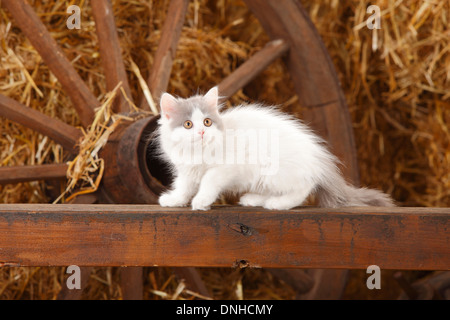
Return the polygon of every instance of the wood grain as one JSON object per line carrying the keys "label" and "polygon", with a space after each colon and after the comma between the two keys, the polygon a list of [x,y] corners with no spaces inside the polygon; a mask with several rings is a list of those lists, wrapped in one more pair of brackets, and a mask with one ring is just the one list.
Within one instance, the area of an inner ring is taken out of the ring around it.
{"label": "wood grain", "polygon": [[209,211],[192,211],[187,208],[164,208],[154,205],[59,205],[37,204],[1,204],[0,209],[0,260],[3,265],[42,266],[65,266],[73,264],[81,266],[164,266],[306,268],[366,269],[369,265],[376,264],[382,269],[419,270],[450,270],[450,208],[383,208],[371,207],[331,209],[323,208],[302,208],[286,211],[269,211],[258,208],[218,206]]}
{"label": "wood grain", "polygon": [[14,166],[0,167],[0,185],[4,184],[41,180],[65,179],[68,166],[67,164],[42,164],[44,165],[22,166]]}
{"label": "wood grain", "polygon": [[221,82],[219,85],[219,93],[221,97],[225,98],[229,97],[242,88],[268,67],[274,60],[280,57],[289,50],[289,44],[282,39],[279,39],[268,42],[265,47],[255,54]]}

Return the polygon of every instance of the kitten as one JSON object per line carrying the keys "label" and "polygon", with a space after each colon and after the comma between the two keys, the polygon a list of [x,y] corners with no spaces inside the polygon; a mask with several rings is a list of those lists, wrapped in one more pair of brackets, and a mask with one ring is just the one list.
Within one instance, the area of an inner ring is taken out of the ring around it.
{"label": "kitten", "polygon": [[317,193],[320,206],[329,207],[354,206],[394,206],[393,202],[389,196],[379,191],[351,186],[343,178],[337,166],[338,160],[325,147],[322,140],[298,120],[279,111],[273,107],[258,105],[239,106],[220,112],[218,90],[216,86],[203,95],[197,95],[186,99],[176,98],[165,92],[160,99],[161,113],[158,131],[158,141],[163,158],[170,163],[175,178],[171,189],[160,196],[159,205],[173,207],[191,205],[193,210],[207,210],[223,192],[233,192],[241,194],[239,203],[244,206],[259,206],[274,210],[283,210],[302,205],[310,194]]}

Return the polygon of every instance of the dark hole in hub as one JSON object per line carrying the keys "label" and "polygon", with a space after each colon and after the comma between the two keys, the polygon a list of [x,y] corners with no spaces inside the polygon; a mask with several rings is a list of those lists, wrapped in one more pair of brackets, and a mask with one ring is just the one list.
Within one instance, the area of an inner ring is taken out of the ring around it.
{"label": "dark hole in hub", "polygon": [[160,117],[155,117],[150,120],[148,124],[145,128],[139,142],[138,152],[140,164],[139,162],[140,169],[147,184],[150,188],[158,193],[162,192],[165,188],[169,187],[173,179],[169,167],[169,165],[158,156],[157,145],[155,138],[155,131],[157,128],[157,119]]}
{"label": "dark hole in hub", "polygon": [[161,158],[157,156],[157,147],[155,143],[148,143],[146,151],[146,164],[149,171],[152,176],[157,179],[160,183],[166,187],[170,186],[172,180],[172,176],[170,172],[168,164],[161,159]]}

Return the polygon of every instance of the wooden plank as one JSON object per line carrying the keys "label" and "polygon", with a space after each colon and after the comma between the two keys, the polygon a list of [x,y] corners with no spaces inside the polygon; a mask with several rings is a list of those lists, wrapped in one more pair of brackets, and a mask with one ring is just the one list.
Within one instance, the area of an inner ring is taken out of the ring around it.
{"label": "wooden plank", "polygon": [[28,4],[26,0],[4,0],[0,2],[10,13],[14,18],[15,22],[26,36],[41,56],[43,60],[59,81],[67,94],[71,99],[83,125],[88,126],[92,121],[94,117],[94,110],[99,104],[97,100],[83,81],[63,52],[34,11],[32,7]]}
{"label": "wooden plank", "polygon": [[154,205],[60,205],[38,204],[0,204],[0,261],[2,265],[41,266],[65,266],[73,264],[81,266],[167,266],[300,268],[365,269],[373,263],[383,269],[418,270],[450,270],[450,208],[390,208],[362,207],[333,209],[323,208],[302,208],[286,211],[269,211],[258,208],[218,206],[208,211],[192,211],[187,208],[164,208]]}
{"label": "wooden plank", "polygon": [[275,60],[287,52],[289,48],[289,44],[285,41],[281,39],[268,42],[265,47],[255,54],[248,60],[239,67],[219,84],[219,93],[221,97],[228,98],[251,81],[271,64]]}
{"label": "wooden plank", "polygon": [[4,184],[24,182],[29,181],[41,180],[66,179],[66,173],[68,168],[67,164],[43,164],[45,165],[21,166],[14,166],[0,167],[0,185]]}
{"label": "wooden plank", "polygon": [[76,145],[78,141],[82,136],[82,132],[78,129],[67,124],[62,121],[45,115],[10,98],[0,94],[0,116],[20,124],[47,136],[59,144],[68,151],[72,153],[77,153]]}
{"label": "wooden plank", "polygon": [[[131,93],[123,60],[119,39],[113,14],[113,9],[110,0],[98,0],[96,1],[91,1],[92,11],[96,26],[96,32],[98,37],[100,53],[106,80],[106,86],[108,91],[111,91],[121,82],[126,95],[130,99],[132,99]],[[129,104],[120,91],[113,105],[113,110],[116,112],[129,112],[130,108]]]}
{"label": "wooden plank", "polygon": [[[171,0],[169,6],[165,22],[161,31],[160,41],[155,55],[154,60],[147,83],[154,100],[159,101],[160,96],[167,88],[169,81],[172,68],[173,60],[175,56],[177,47],[188,6],[190,0]],[[145,98],[141,102],[140,107],[143,109],[150,108]]]}

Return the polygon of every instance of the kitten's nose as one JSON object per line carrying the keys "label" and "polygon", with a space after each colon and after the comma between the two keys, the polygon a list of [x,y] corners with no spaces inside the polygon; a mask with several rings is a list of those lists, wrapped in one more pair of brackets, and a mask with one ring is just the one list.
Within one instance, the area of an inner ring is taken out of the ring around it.
{"label": "kitten's nose", "polygon": [[205,132],[203,129],[199,131],[198,130],[198,134],[200,134],[203,139],[203,136]]}

